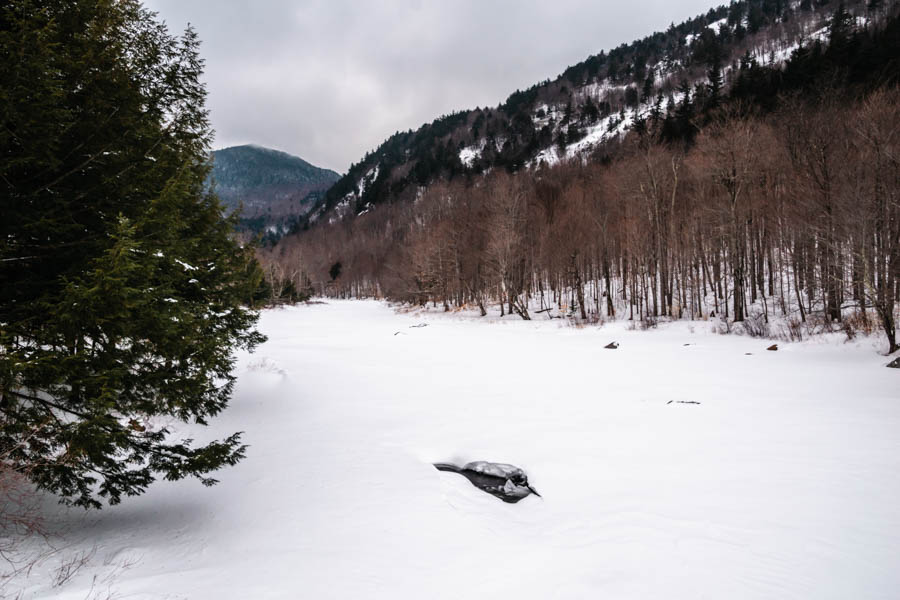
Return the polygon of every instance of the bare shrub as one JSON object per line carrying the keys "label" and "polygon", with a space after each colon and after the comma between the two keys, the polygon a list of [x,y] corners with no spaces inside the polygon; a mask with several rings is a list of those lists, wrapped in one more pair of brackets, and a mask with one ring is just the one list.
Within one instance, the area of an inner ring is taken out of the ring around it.
{"label": "bare shrub", "polygon": [[874,333],[876,329],[876,319],[872,316],[860,310],[851,313],[844,316],[840,327],[847,337],[847,341],[852,341],[859,332],[867,336]]}
{"label": "bare shrub", "polygon": [[8,562],[14,562],[16,543],[17,538],[29,537],[35,535],[45,535],[44,523],[39,510],[40,496],[24,475],[15,471],[0,462],[0,557]]}
{"label": "bare shrub", "polygon": [[30,542],[37,537],[46,540],[47,536],[44,519],[40,509],[41,496],[23,474],[17,472],[0,460],[0,566],[0,597],[7,597],[8,587],[14,578],[28,573],[39,562],[53,552],[48,544],[35,545]]}
{"label": "bare shrub", "polygon": [[717,317],[711,321],[711,332],[715,334],[724,335],[732,333],[732,322],[727,319]]}
{"label": "bare shrub", "polygon": [[829,333],[834,331],[834,323],[828,315],[819,312],[808,315],[806,323],[806,331],[808,336],[817,335],[825,333]]}
{"label": "bare shrub", "polygon": [[778,338],[787,341],[802,341],[804,338],[804,329],[805,325],[802,320],[796,317],[791,317],[779,326]]}
{"label": "bare shrub", "polygon": [[641,320],[639,324],[642,331],[646,331],[652,329],[656,329],[658,325],[658,318],[648,315]]}
{"label": "bare shrub", "polygon": [[[36,566],[62,551],[52,543],[43,508],[45,496],[29,479],[27,469],[15,469],[12,464],[12,457],[15,452],[26,446],[41,428],[37,427],[34,432],[18,441],[17,445],[0,452],[0,563],[6,563],[0,570],[0,597],[9,597],[9,587],[22,578],[27,577]],[[64,585],[93,557],[94,550],[77,553],[62,560],[52,573],[51,585],[55,588]]]}
{"label": "bare shrub", "polygon": [[29,548],[27,542],[36,537],[47,538],[46,524],[41,509],[42,495],[28,479],[27,473],[14,469],[11,463],[11,455],[22,446],[29,442],[31,435],[19,441],[18,446],[0,451],[0,562],[6,563],[6,567],[0,573],[0,595],[2,595],[4,585],[15,576],[28,571],[40,560],[50,553],[49,546],[44,550],[34,550],[33,546]]}
{"label": "bare shrub", "polygon": [[847,341],[851,341],[855,339],[857,330],[853,323],[851,323],[850,319],[844,319],[841,324],[841,328],[847,337]]}
{"label": "bare shrub", "polygon": [[771,333],[770,326],[764,314],[757,313],[746,316],[748,317],[743,322],[743,330],[746,335],[753,338],[767,338],[771,337]]}
{"label": "bare shrub", "polygon": [[89,550],[79,551],[63,559],[54,571],[53,576],[52,587],[56,588],[64,585],[69,581],[86,565],[91,561],[96,552],[96,547]]}

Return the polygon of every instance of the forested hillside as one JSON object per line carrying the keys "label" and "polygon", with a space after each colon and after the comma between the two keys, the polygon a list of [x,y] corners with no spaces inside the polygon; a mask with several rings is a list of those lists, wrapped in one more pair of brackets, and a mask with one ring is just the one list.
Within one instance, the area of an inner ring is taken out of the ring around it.
{"label": "forested hillside", "polygon": [[[665,136],[670,140],[684,134],[684,122],[693,116],[684,110],[717,101],[715,96],[749,66],[779,66],[801,47],[810,48],[827,39],[828,22],[838,5],[837,0],[743,0],[710,10],[705,14],[632,43],[593,56],[565,70],[559,77],[513,93],[497,108],[485,107],[443,116],[417,130],[396,133],[351,168],[330,191],[318,213],[357,214],[386,200],[415,195],[417,189],[439,179],[452,179],[501,168],[509,172],[567,158],[601,159],[635,120],[652,114],[666,120]],[[841,4],[861,27],[888,14],[890,1],[853,0]],[[760,96],[771,97],[767,89]],[[711,76],[713,86],[705,85]]]}
{"label": "forested hillside", "polygon": [[[397,201],[364,207],[359,216],[340,211],[301,235],[285,240],[265,261],[296,286],[327,294],[386,297],[412,302],[486,308],[492,301],[525,319],[550,308],[584,322],[623,317],[651,323],[659,317],[703,319],[715,315],[761,335],[793,337],[838,324],[885,331],[891,352],[896,349],[896,316],[900,268],[900,97],[896,88],[900,65],[900,25],[895,4],[858,4],[856,16],[843,4],[833,2],[826,18],[824,6],[783,9],[776,25],[757,32],[776,46],[791,46],[777,35],[807,11],[822,17],[821,31],[811,43],[797,45],[783,61],[765,61],[748,51],[724,76],[717,61],[705,65],[705,76],[668,102],[628,112],[632,123],[625,135],[611,137],[591,154],[568,160],[541,162],[515,172],[498,168],[437,178],[431,183],[397,188]],[[739,3],[699,19],[726,18],[718,31],[749,28],[747,6],[761,10],[770,3]],[[654,82],[648,97],[667,96]],[[544,86],[528,93],[541,98],[550,88]],[[726,27],[730,14],[745,15]],[[566,73],[586,73],[582,64]],[[366,202],[368,183],[359,198]]]}
{"label": "forested hillside", "polygon": [[241,208],[239,223],[240,229],[251,234],[262,234],[265,241],[272,243],[294,228],[312,208],[324,198],[324,193],[340,176],[333,171],[316,167],[297,157],[286,153],[253,145],[243,145],[212,152],[213,167],[209,181],[214,182],[216,193],[229,211]]}

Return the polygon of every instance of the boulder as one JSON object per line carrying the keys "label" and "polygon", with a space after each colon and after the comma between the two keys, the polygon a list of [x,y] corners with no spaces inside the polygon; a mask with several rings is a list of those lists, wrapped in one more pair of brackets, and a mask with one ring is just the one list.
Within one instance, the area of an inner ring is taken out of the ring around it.
{"label": "boulder", "polygon": [[617,349],[619,346],[618,342],[615,342],[615,341],[603,347],[606,349]]}
{"label": "boulder", "polygon": [[477,461],[468,463],[462,467],[446,463],[434,463],[435,468],[441,471],[454,472],[464,476],[476,487],[508,503],[515,503],[532,494],[540,496],[528,482],[527,476],[523,470],[515,466],[503,463],[493,463],[485,461]]}

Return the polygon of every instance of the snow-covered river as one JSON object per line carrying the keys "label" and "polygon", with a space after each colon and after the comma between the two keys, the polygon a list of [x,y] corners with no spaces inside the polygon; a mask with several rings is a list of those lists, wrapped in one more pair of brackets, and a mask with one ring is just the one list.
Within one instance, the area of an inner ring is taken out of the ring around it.
{"label": "snow-covered river", "polygon": [[[250,447],[245,461],[220,473],[221,484],[207,489],[195,481],[155,484],[146,495],[86,517],[77,512],[60,518],[69,552],[94,549],[89,564],[60,589],[48,587],[52,559],[32,574],[25,597],[82,599],[112,593],[127,599],[515,599],[896,598],[900,587],[900,372],[885,367],[872,339],[845,344],[838,337],[765,350],[771,341],[711,334],[709,323],[678,323],[647,332],[629,331],[624,323],[577,330],[552,321],[490,323],[441,315],[402,315],[382,303],[348,301],[267,311],[260,322],[270,341],[239,361],[240,378],[233,405],[203,433],[213,438],[240,429]],[[433,469],[434,461],[462,463],[482,459],[520,465],[541,494],[513,505],[483,493],[462,477]],[[602,348],[615,339],[619,350]]]}

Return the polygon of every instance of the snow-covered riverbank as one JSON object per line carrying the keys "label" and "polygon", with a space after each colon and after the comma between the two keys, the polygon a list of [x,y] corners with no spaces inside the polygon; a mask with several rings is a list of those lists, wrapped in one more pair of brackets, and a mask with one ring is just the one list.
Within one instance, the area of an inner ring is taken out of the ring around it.
{"label": "snow-covered riverbank", "polygon": [[[240,377],[233,404],[203,436],[245,431],[249,457],[236,467],[221,472],[219,485],[206,489],[195,481],[155,484],[146,495],[84,517],[79,511],[59,518],[70,553],[95,548],[89,563],[62,588],[48,587],[55,558],[32,572],[25,598],[115,597],[148,599],[403,598],[892,598],[900,587],[900,372],[886,368],[874,342],[781,344],[777,353],[764,350],[772,341],[711,334],[707,323],[674,323],[649,332],[630,331],[621,323],[578,330],[547,321],[487,323],[435,315],[399,315],[383,303],[346,301],[267,311],[260,324],[270,341],[239,361]],[[503,461],[522,467],[541,494],[511,506],[480,491],[459,475],[437,472],[431,462]],[[603,349],[611,341],[621,342],[618,350]]]}

